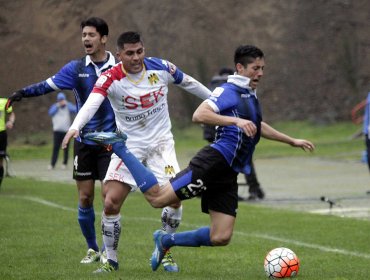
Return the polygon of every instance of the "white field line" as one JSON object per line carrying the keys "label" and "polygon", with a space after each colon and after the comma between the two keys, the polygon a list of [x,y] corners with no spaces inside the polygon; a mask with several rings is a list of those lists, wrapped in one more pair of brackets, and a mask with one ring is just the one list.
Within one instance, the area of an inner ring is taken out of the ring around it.
{"label": "white field line", "polygon": [[308,243],[295,240],[281,238],[269,235],[256,233],[258,234],[248,234],[241,232],[233,232],[241,235],[250,236],[258,238],[276,241],[284,243],[288,243],[303,247],[304,247],[312,249],[316,249],[325,252],[340,254],[348,256],[360,257],[361,258],[370,259],[370,254],[355,252],[342,249],[327,247],[316,244]]}
{"label": "white field line", "polygon": [[38,203],[44,205],[56,208],[63,210],[77,212],[77,209],[72,208],[63,206],[46,200],[37,197],[27,196],[8,195],[6,196],[8,197],[26,200]]}
{"label": "white field line", "polygon": [[343,207],[345,208],[340,207],[342,208],[328,209],[320,209],[308,211],[311,213],[324,214],[336,213],[338,214],[347,213],[351,213],[356,212],[365,213],[370,211],[370,208],[368,207]]}
{"label": "white field line", "polygon": [[[257,233],[247,233],[239,231],[234,231],[234,234],[262,239],[275,241],[292,244],[299,246],[308,248],[315,249],[325,252],[352,256],[366,259],[370,259],[370,254],[362,253],[335,248],[327,247],[316,244],[308,243],[290,239],[286,239],[278,237],[265,234]],[[42,199],[36,197],[26,196],[21,196],[11,195],[6,197],[8,197],[27,200],[63,210],[77,212],[77,209],[72,208],[61,205]],[[153,222],[160,222],[160,219],[149,218],[141,217],[127,217],[126,215],[125,219],[136,220],[141,220]],[[199,225],[195,225],[182,222],[181,225],[185,227],[194,228],[199,227]]]}

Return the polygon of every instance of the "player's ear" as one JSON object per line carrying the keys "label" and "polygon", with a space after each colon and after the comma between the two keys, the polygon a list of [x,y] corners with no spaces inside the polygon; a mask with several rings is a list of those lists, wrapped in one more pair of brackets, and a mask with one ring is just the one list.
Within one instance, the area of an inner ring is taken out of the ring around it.
{"label": "player's ear", "polygon": [[101,37],[101,42],[104,44],[106,44],[108,39],[108,37],[109,36],[105,35]]}
{"label": "player's ear", "polygon": [[236,66],[237,73],[239,73],[245,68],[244,65],[240,64],[242,63],[237,63]]}
{"label": "player's ear", "polygon": [[120,61],[121,61],[120,54],[121,53],[117,50],[116,54],[116,58]]}

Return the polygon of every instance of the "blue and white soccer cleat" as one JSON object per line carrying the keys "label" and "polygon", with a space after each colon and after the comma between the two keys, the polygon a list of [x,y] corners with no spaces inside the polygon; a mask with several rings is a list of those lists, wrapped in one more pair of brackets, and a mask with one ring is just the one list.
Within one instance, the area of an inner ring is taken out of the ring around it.
{"label": "blue and white soccer cleat", "polygon": [[153,271],[156,271],[159,266],[160,265],[162,260],[164,257],[166,251],[163,247],[161,240],[164,234],[166,234],[166,232],[161,230],[156,230],[153,234],[153,238],[155,246],[155,248],[152,254],[151,259],[151,267]]}
{"label": "blue and white soccer cleat", "polygon": [[113,132],[91,132],[84,134],[83,138],[94,142],[103,145],[109,145],[120,142],[125,143],[127,139],[127,135],[123,133]]}

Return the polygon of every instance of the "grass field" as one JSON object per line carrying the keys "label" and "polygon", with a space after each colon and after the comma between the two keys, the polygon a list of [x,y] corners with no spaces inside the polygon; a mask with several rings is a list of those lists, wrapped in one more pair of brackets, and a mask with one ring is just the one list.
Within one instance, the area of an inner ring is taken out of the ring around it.
{"label": "grass field", "polygon": [[[359,131],[362,127],[348,122],[329,125],[314,125],[307,122],[285,122],[281,123],[274,123],[273,126],[281,131],[297,138],[303,138],[311,140],[316,146],[315,156],[342,159],[349,159],[358,158],[364,148],[364,142],[363,137],[355,139],[351,139],[352,135]],[[52,140],[50,134],[40,133],[35,133],[32,137],[28,135],[27,139],[20,137],[15,141],[10,143],[8,149],[12,159],[49,159],[52,148]],[[176,144],[177,153],[179,158],[190,158],[202,147],[207,143],[202,137],[202,128],[198,125],[193,125],[185,129],[176,127],[173,128]],[[273,141],[266,140],[262,138],[256,149],[255,156],[259,158],[289,156],[302,156],[302,151],[299,149],[293,149],[289,146]],[[26,142],[34,145],[24,144]]]}
{"label": "grass field", "polygon": [[[181,269],[180,274],[167,274],[160,268],[157,272],[152,272],[149,265],[149,258],[153,248],[152,232],[159,227],[160,210],[151,208],[145,201],[140,193],[132,193],[121,210],[123,227],[119,249],[120,270],[112,274],[100,276],[91,273],[98,265],[82,265],[78,263],[85,253],[85,243],[81,235],[77,220],[77,192],[73,183],[67,184],[51,182],[44,182],[17,177],[5,180],[0,192],[0,246],[1,250],[0,279],[190,279],[266,279],[263,269],[263,258],[271,248],[285,246],[296,252],[301,262],[301,268],[297,279],[369,279],[370,245],[370,221],[318,215],[241,203],[239,208],[237,221],[233,238],[229,246],[214,248],[173,248],[173,254]],[[349,141],[349,137],[358,129],[348,124],[313,129],[307,124],[292,123],[278,125],[281,130],[298,137],[311,139],[317,146],[316,155],[322,157],[332,157],[337,159],[358,157],[363,147],[362,139]],[[209,223],[208,216],[200,213],[200,200],[184,201],[183,221],[179,230],[189,230]],[[200,130],[184,131],[179,139],[177,133],[178,154],[185,158],[205,142],[193,137]],[[263,141],[257,152],[259,157],[295,156],[295,149],[287,149],[278,143]],[[18,146],[9,151],[16,158],[48,157],[51,150],[45,149],[44,153],[32,147]],[[102,205],[98,195],[100,187],[96,186],[96,225],[100,224]]]}
{"label": "grass field", "polygon": [[[151,234],[159,225],[160,211],[150,208],[140,193],[130,195],[122,210],[122,220],[123,228],[119,250],[120,270],[112,275],[103,275],[107,279],[172,279],[176,277],[180,279],[266,279],[263,269],[263,260],[266,253],[273,248],[283,246],[290,248],[301,258],[301,269],[298,279],[369,279],[370,246],[369,242],[370,222],[280,210],[246,204],[240,204],[234,235],[230,246],[219,248],[174,248],[173,252],[182,269],[178,276],[167,274],[163,271],[151,272],[148,260],[153,248]],[[79,261],[83,255],[85,248],[76,219],[76,204],[77,198],[75,188],[72,184],[61,184],[17,179],[13,179],[3,186],[0,198],[0,243],[2,250],[0,266],[0,279],[96,279],[91,273],[97,265],[80,265]],[[208,224],[208,216],[199,212],[199,199],[184,202],[184,217],[180,230],[187,230]],[[101,203],[97,201],[96,206],[97,220],[100,221]]]}

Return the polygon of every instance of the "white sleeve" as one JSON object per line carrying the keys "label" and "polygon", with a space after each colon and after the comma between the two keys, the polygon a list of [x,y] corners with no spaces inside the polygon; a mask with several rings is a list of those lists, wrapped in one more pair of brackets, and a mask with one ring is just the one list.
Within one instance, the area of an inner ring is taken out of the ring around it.
{"label": "white sleeve", "polygon": [[102,94],[96,93],[91,93],[86,101],[76,116],[69,130],[74,129],[78,131],[79,131],[85,126],[87,122],[89,122],[99,108],[100,106],[103,102],[105,98]]}
{"label": "white sleeve", "polygon": [[178,86],[182,88],[200,98],[204,100],[208,98],[211,94],[212,92],[206,87],[198,81],[192,77],[184,73],[183,74],[184,76],[182,81]]}
{"label": "white sleeve", "polygon": [[212,108],[215,113],[219,113],[220,111],[218,107],[211,99],[208,99],[204,101],[206,103]]}

